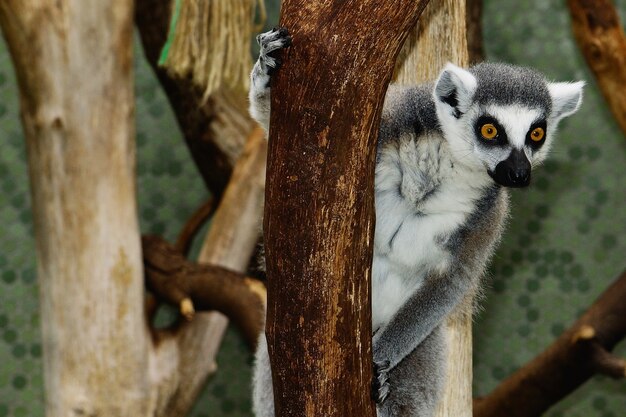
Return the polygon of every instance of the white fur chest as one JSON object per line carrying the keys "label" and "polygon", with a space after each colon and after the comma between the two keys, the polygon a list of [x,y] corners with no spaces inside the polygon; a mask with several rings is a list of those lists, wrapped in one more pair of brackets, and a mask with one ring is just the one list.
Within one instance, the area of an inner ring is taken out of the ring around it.
{"label": "white fur chest", "polygon": [[485,181],[484,176],[470,171],[452,162],[446,143],[439,134],[430,134],[416,142],[409,135],[391,143],[382,145],[376,169],[376,222],[374,256],[372,274],[373,329],[376,329],[388,322],[402,304],[421,285],[428,271],[446,271],[452,260],[446,245],[447,239],[463,225],[473,210]]}

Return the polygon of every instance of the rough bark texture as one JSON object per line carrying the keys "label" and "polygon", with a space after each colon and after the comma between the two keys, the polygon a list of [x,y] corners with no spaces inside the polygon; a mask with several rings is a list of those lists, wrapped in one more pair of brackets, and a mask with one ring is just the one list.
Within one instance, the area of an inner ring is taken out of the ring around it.
{"label": "rough bark texture", "polygon": [[425,5],[425,1],[397,1],[363,0],[311,2],[304,0],[286,0],[282,4],[281,25],[290,30],[294,45],[283,55],[284,63],[273,82],[265,235],[268,279],[268,312],[266,332],[272,365],[276,412],[278,417],[293,416],[360,417],[376,415],[370,396],[371,352],[370,275],[374,226],[373,185],[376,140],[383,97],[402,43]]}
{"label": "rough bark texture", "polygon": [[567,0],[571,12],[574,35],[590,68],[596,77],[599,86],[613,114],[621,128],[623,133],[626,134],[626,76],[626,38],[616,10],[612,3],[608,0]]}
{"label": "rough bark texture", "polygon": [[0,23],[14,62],[20,91],[22,121],[26,138],[36,237],[44,359],[46,416],[144,416],[148,411],[148,397],[144,388],[148,383],[148,358],[146,354],[150,340],[143,318],[143,280],[135,195],[134,101],[132,59],[133,3],[125,0],[99,1],[5,0],[0,3]]}
{"label": "rough bark texture", "polygon": [[[468,59],[465,0],[431,0],[424,12],[417,26],[406,42],[396,66],[396,82],[402,84],[415,84],[436,79],[443,66],[448,62],[464,67],[468,65]],[[448,349],[447,358],[447,376],[444,394],[438,408],[437,415],[441,417],[453,416],[458,417],[471,416],[472,399],[472,298],[470,295],[448,319],[445,329]]]}
{"label": "rough bark texture", "polygon": [[490,394],[476,400],[473,414],[477,417],[534,417],[539,416],[598,372],[615,377],[625,377],[625,362],[609,354],[613,347],[626,336],[626,271],[606,290],[576,323],[566,331],[545,351],[505,380]]}
{"label": "rough bark texture", "polygon": [[162,68],[158,67],[158,59],[168,34],[171,2],[164,0],[137,0],[136,20],[147,60],[153,68],[166,93],[192,156],[208,188],[218,198],[226,187],[234,165],[241,152],[254,123],[247,113],[247,100],[244,93],[223,89],[210,96],[207,100],[203,100],[203,92],[187,79],[174,79]]}

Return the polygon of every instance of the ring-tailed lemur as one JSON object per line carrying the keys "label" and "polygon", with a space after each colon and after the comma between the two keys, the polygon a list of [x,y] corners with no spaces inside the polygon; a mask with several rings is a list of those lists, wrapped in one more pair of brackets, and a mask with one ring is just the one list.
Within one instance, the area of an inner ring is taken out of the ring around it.
{"label": "ring-tailed lemur", "polygon": [[[373,393],[379,417],[428,417],[433,415],[444,378],[444,342],[441,323],[467,293],[475,289],[501,235],[508,212],[506,187],[525,187],[530,183],[531,169],[546,157],[559,120],[576,112],[581,104],[583,83],[550,83],[534,70],[509,65],[483,63],[466,70],[448,63],[435,83],[408,87],[390,86],[385,99],[379,136],[375,177],[376,228],[372,276],[373,353],[374,367]],[[262,49],[251,75],[250,112],[261,124],[268,128],[270,107],[270,76],[281,64],[271,53],[290,45],[291,39],[285,29],[278,29],[257,36]],[[254,381],[254,409],[257,417],[274,417],[271,375],[265,337],[261,336],[257,354]]]}

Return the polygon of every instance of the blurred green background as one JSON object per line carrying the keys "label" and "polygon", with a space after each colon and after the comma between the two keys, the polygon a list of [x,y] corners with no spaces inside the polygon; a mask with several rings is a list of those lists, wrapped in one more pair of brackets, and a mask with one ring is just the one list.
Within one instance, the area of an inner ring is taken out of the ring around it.
{"label": "blurred green background", "polygon": [[[583,106],[578,114],[564,122],[550,160],[534,174],[534,184],[528,190],[513,191],[511,222],[490,269],[484,309],[476,316],[474,360],[475,364],[474,394],[487,394],[501,380],[540,352],[581,314],[626,266],[626,209],[626,140],[613,120],[572,37],[569,13],[563,0],[502,1],[486,0],[483,21],[486,54],[488,59],[536,67],[553,80],[586,80],[588,85]],[[23,135],[19,118],[19,105],[14,74],[6,46],[0,41],[0,370],[0,416],[44,416],[44,408],[34,240]],[[138,45],[135,59],[137,103],[138,195],[142,231],[173,239],[188,217],[208,196],[188,153],[167,102]],[[192,417],[229,417],[250,416],[249,387],[251,356],[236,332],[230,328],[218,359],[219,369],[203,393]],[[547,413],[551,417],[621,417],[626,415],[626,383],[598,376]],[[268,1],[269,28],[277,22],[277,1]],[[626,0],[615,2],[622,15],[626,8]],[[626,343],[619,344],[617,353],[626,357]]]}

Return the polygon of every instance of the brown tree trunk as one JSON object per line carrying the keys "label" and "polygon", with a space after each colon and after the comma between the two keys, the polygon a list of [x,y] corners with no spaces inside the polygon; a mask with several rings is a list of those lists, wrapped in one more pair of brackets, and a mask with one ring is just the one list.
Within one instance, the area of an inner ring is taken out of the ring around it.
{"label": "brown tree trunk", "polygon": [[[431,0],[418,24],[406,42],[396,66],[396,82],[402,84],[415,84],[435,79],[446,63],[451,62],[460,66],[468,66],[468,57],[465,0]],[[437,416],[471,417],[472,404],[472,296],[468,296],[455,312],[448,318],[445,329],[447,341],[447,374],[444,394],[437,411]]]}
{"label": "brown tree trunk", "polygon": [[405,38],[427,1],[399,1],[363,0],[312,2],[304,0],[286,0],[282,6],[281,24],[291,32],[294,45],[283,55],[284,65],[275,78],[273,86],[265,218],[265,234],[268,280],[267,338],[272,366],[276,412],[278,417],[293,416],[360,417],[376,415],[370,394],[372,368],[371,351],[370,275],[374,226],[373,185],[376,140],[384,93],[391,77],[395,59]]}
{"label": "brown tree trunk", "polygon": [[143,318],[143,279],[135,196],[134,102],[132,60],[133,3],[125,0],[99,1],[5,0],[0,3],[0,23],[14,61],[20,92],[21,112],[26,140],[37,243],[47,416],[144,416],[147,412],[148,357],[146,353],[150,340]]}

